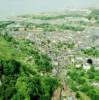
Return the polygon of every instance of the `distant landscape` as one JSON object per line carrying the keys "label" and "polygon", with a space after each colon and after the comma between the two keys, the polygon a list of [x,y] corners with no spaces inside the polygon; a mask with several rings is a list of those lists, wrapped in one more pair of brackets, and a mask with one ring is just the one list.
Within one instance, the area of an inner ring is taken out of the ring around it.
{"label": "distant landscape", "polygon": [[5,21],[0,21],[0,100],[99,100],[99,9],[94,9],[77,9],[76,10],[70,9],[59,12],[40,13],[34,14],[30,14],[15,16],[9,18]]}

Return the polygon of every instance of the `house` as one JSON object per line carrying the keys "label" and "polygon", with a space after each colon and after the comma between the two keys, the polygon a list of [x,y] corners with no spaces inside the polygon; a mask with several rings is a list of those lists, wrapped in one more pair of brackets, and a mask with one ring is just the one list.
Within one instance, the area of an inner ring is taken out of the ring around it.
{"label": "house", "polygon": [[84,63],[83,65],[83,69],[87,70],[86,71],[90,69],[91,67],[88,63]]}
{"label": "house", "polygon": [[23,26],[19,24],[10,24],[12,25],[8,25],[7,28],[13,31],[24,31],[25,30],[24,26]]}
{"label": "house", "polygon": [[72,96],[68,96],[67,99],[68,100],[74,100]]}

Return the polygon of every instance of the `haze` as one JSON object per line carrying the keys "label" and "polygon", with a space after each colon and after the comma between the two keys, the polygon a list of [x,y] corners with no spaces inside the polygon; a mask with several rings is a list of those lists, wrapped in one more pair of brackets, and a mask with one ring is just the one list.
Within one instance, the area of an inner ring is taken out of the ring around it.
{"label": "haze", "polygon": [[25,14],[30,14],[40,12],[59,11],[67,9],[72,9],[70,8],[76,9],[87,8],[91,7],[94,8],[92,7],[98,8],[99,4],[99,0],[0,0],[0,19],[3,19],[10,16],[13,16]]}

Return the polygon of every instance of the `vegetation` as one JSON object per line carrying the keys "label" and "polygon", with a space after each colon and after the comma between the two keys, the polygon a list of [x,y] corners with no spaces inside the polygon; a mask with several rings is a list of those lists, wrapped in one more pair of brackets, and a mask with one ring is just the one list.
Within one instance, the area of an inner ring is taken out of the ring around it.
{"label": "vegetation", "polygon": [[[32,18],[33,19],[48,20],[61,19],[63,19],[67,17],[82,17],[83,15],[79,13],[75,12],[70,13],[72,12],[68,12],[64,14],[51,16],[52,15],[33,15]],[[22,16],[20,17],[27,18],[30,16],[26,15],[26,16]]]}
{"label": "vegetation", "polygon": [[81,50],[83,53],[89,56],[99,57],[99,50],[94,47],[86,49],[84,49]]}
{"label": "vegetation", "polygon": [[63,49],[61,48],[67,49],[68,48],[72,49],[75,45],[73,42],[69,42],[65,43],[66,42],[62,43],[60,41],[57,46],[58,48]]}
{"label": "vegetation", "polygon": [[[91,40],[88,48],[83,48],[83,45],[87,46],[84,40],[86,40],[89,37],[93,39],[89,33],[93,32],[94,35],[93,29],[97,35],[98,31],[99,15],[99,11],[95,9],[90,12],[92,13],[81,11],[68,11],[65,13],[58,15],[59,14],[53,15],[45,15],[47,14],[28,16],[23,16],[16,19],[16,21],[0,21],[0,100],[51,100],[53,93],[61,94],[59,96],[65,99],[69,96],[72,98],[72,96],[78,100],[98,100],[99,96],[99,89],[97,83],[99,84],[99,74],[98,67],[95,67],[99,64],[94,64],[94,57],[98,62],[99,52],[98,47],[95,47],[94,43],[99,41],[95,41],[93,44]],[[93,59],[87,59],[86,63],[83,65],[84,62],[86,57],[90,57]],[[81,34],[81,31],[84,31],[83,34]],[[83,68],[88,66],[88,69]],[[86,96],[88,99],[82,97]],[[33,42],[30,40],[34,39]],[[87,32],[89,34],[84,34]],[[14,36],[15,38],[11,37]],[[85,56],[81,57],[79,56]],[[76,58],[77,55],[77,60]]]}
{"label": "vegetation", "polygon": [[11,21],[0,21],[0,29],[2,29],[6,28],[6,26],[11,24],[15,22]]}
{"label": "vegetation", "polygon": [[[58,81],[55,77],[51,76],[49,71],[52,69],[52,66],[49,58],[45,55],[38,51],[35,47],[30,41],[27,41],[23,40],[19,42],[11,38],[7,35],[1,35],[0,38],[0,80],[2,84],[1,86],[0,84],[0,96],[1,100],[38,100],[50,100],[53,92],[57,87],[58,85]],[[33,58],[28,60],[27,63],[24,62],[25,58],[28,58],[31,54]],[[44,73],[43,75],[43,71],[45,71],[46,75]],[[31,62],[31,63],[29,62],[30,60]],[[33,62],[34,60],[34,64]],[[41,74],[42,73],[42,76]]]}
{"label": "vegetation", "polygon": [[56,25],[46,24],[48,23],[44,24],[35,25],[35,27],[43,28],[45,32],[46,31],[60,31],[67,30],[76,31],[80,31],[84,30],[84,27],[80,26],[76,26],[67,24],[58,25],[54,24]]}
{"label": "vegetation", "polygon": [[68,76],[69,76],[68,80],[68,84],[72,90],[76,92],[76,97],[79,98],[80,98],[80,96],[79,91],[84,93],[89,96],[91,100],[97,100],[99,97],[98,92],[99,94],[99,89],[92,86],[92,83],[96,81],[99,81],[99,79],[97,79],[97,75],[99,74],[97,70],[94,69],[94,67],[90,67],[92,68],[90,69],[86,72],[82,69],[82,67],[76,69],[75,66],[71,65],[68,67]]}
{"label": "vegetation", "polygon": [[92,11],[88,16],[89,21],[91,19],[93,19],[98,20],[99,18],[99,10],[97,9],[93,9]]}

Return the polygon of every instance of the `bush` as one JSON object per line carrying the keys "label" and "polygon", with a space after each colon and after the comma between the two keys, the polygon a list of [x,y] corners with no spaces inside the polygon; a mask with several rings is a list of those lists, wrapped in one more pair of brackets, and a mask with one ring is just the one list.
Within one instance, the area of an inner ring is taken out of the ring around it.
{"label": "bush", "polygon": [[86,73],[88,74],[88,78],[90,79],[94,79],[95,77],[95,73],[90,70]]}
{"label": "bush", "polygon": [[1,61],[1,63],[3,67],[3,74],[8,75],[15,74],[19,73],[20,63],[17,61],[12,59],[12,60],[5,61]]}
{"label": "bush", "polygon": [[10,100],[12,97],[16,92],[16,91],[15,87],[8,87],[7,89],[6,87],[6,91],[5,89],[2,95],[2,99],[5,100]]}
{"label": "bush", "polygon": [[80,97],[80,95],[77,91],[75,97],[79,99]]}
{"label": "bush", "polygon": [[51,71],[52,67],[51,60],[48,56],[37,52],[34,52],[34,57],[35,63],[39,66],[39,70],[43,71],[47,71],[47,72]]}

